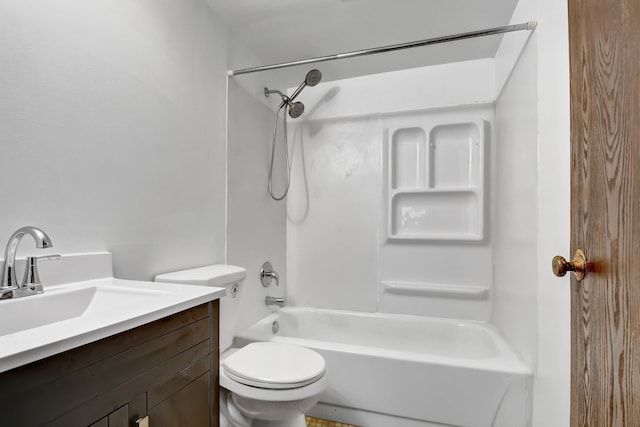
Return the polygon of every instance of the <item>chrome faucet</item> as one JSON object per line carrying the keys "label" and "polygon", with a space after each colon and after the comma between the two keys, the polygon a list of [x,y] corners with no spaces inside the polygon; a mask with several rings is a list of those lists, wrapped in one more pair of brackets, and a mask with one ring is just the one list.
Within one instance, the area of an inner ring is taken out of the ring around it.
{"label": "chrome faucet", "polygon": [[59,259],[61,255],[56,255],[40,257],[28,257],[23,282],[18,283],[15,271],[15,259],[18,246],[25,234],[31,235],[35,240],[37,248],[49,248],[53,246],[50,237],[42,230],[33,226],[25,226],[15,231],[8,241],[4,254],[4,262],[0,275],[0,299],[13,298],[41,293],[43,292],[38,273],[37,264],[37,259]]}
{"label": "chrome faucet", "polygon": [[268,306],[272,305],[276,305],[280,307],[284,307],[286,300],[284,297],[275,297],[267,296],[265,299],[265,304]]}
{"label": "chrome faucet", "polygon": [[279,285],[279,276],[277,272],[273,268],[272,264],[267,261],[262,265],[260,272],[260,276],[261,282],[264,287],[268,287],[274,278],[277,286]]}

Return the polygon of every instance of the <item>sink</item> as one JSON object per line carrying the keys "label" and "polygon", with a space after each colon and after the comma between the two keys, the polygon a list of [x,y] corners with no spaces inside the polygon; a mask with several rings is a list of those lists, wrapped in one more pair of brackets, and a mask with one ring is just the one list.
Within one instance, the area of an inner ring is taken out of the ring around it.
{"label": "sink", "polygon": [[126,306],[144,303],[149,303],[149,298],[157,297],[168,294],[168,291],[145,289],[129,289],[123,286],[95,285],[89,285],[84,287],[74,288],[60,288],[41,294],[13,300],[0,301],[0,336],[11,334],[78,317],[102,313],[111,310],[118,310]]}
{"label": "sink", "polygon": [[66,254],[56,263],[44,263],[40,268],[40,275],[44,283],[44,293],[15,299],[0,300],[0,373],[125,331],[146,324],[222,297],[225,293],[224,288],[118,279],[112,276],[111,254],[106,252]]}

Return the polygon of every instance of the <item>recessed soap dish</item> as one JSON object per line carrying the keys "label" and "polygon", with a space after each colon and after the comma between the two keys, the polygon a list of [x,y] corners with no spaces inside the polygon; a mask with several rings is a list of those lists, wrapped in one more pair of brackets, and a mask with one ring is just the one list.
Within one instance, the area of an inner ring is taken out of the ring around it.
{"label": "recessed soap dish", "polygon": [[484,152],[486,132],[485,120],[471,120],[466,122],[430,124],[426,126],[414,126],[390,129],[389,159],[388,223],[389,237],[393,239],[452,240],[481,240],[484,235]]}

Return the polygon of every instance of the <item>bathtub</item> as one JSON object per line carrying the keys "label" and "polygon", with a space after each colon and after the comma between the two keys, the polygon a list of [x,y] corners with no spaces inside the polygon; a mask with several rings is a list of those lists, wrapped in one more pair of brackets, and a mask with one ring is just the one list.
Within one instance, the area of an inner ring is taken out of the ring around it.
{"label": "bathtub", "polygon": [[271,341],[297,344],[318,351],[326,360],[329,386],[310,415],[344,422],[364,427],[498,426],[511,427],[527,426],[530,415],[531,389],[531,372],[517,357],[493,327],[488,323],[373,313],[366,313],[298,307],[284,307],[235,336],[234,346],[242,346],[255,341]]}

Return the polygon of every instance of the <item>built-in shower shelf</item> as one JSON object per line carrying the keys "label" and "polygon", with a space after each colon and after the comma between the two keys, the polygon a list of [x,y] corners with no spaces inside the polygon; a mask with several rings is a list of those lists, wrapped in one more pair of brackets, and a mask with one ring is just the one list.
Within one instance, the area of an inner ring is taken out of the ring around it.
{"label": "built-in shower shelf", "polygon": [[390,129],[388,176],[388,234],[390,239],[424,240],[482,240],[484,236],[484,154],[486,125],[482,119],[468,122],[394,128]]}
{"label": "built-in shower shelf", "polygon": [[477,285],[445,284],[428,283],[402,282],[398,281],[383,281],[382,284],[384,293],[423,297],[455,298],[456,299],[487,299],[489,296],[489,287],[485,286]]}

